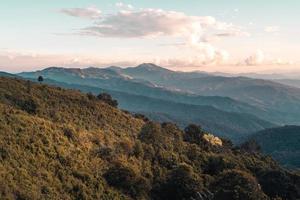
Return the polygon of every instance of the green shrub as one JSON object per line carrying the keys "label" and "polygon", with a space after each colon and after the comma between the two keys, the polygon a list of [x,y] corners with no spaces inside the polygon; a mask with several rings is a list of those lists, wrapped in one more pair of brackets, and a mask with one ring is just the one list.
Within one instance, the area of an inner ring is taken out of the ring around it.
{"label": "green shrub", "polygon": [[160,185],[159,187],[154,190],[154,196],[158,199],[170,199],[174,200],[191,199],[197,197],[197,193],[202,191],[203,189],[203,182],[201,178],[196,174],[193,171],[192,167],[184,164],[183,165],[179,165],[178,167],[171,171],[167,178],[165,182]]}
{"label": "green shrub", "polygon": [[113,167],[109,168],[107,172],[104,175],[105,178],[109,185],[121,190],[131,196],[135,198],[146,196],[150,189],[150,185],[148,181],[143,177],[136,173],[132,168],[125,166],[121,164],[115,164]]}
{"label": "green shrub", "polygon": [[211,185],[214,191],[214,200],[266,200],[268,199],[261,189],[256,179],[250,174],[243,171],[235,170],[227,170],[220,174],[215,183]]}

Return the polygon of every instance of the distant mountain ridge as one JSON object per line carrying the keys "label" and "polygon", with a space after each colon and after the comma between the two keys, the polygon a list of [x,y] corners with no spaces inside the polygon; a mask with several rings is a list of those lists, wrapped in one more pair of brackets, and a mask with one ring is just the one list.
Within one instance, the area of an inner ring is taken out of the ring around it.
{"label": "distant mountain ridge", "polygon": [[[179,97],[178,93],[186,95],[202,96],[220,96],[230,98],[235,100],[235,104],[243,104],[247,107],[252,107],[252,111],[246,112],[257,116],[278,124],[300,124],[300,89],[267,80],[255,79],[244,77],[231,77],[213,76],[206,73],[196,72],[178,72],[169,70],[150,63],[145,63],[136,67],[126,68],[115,67],[101,68],[69,69],[59,68],[55,68],[56,72],[55,74],[52,68],[34,72],[21,73],[18,75],[29,78],[34,78],[39,75],[43,75],[47,78],[62,82],[85,85],[123,92],[163,99],[164,100],[170,100],[172,94],[176,93],[173,101],[182,103],[195,104],[191,98],[178,101]],[[238,110],[229,110],[223,109],[223,110],[236,112]],[[205,105],[213,105],[208,103]],[[216,107],[220,109],[222,106]]]}
{"label": "distant mountain ridge", "polygon": [[[228,97],[210,96],[199,96],[186,93],[171,91],[161,87],[157,87],[147,83],[130,79],[123,76],[115,77],[121,71],[118,71],[111,76],[111,70],[107,76],[106,69],[101,69],[89,68],[78,70],[70,69],[70,74],[65,74],[68,69],[50,68],[44,70],[32,73],[21,74],[22,76],[34,78],[42,74],[46,79],[49,78],[59,82],[54,84],[66,87],[79,89],[86,92],[93,92],[95,95],[101,91],[106,91],[119,101],[121,108],[134,112],[153,113],[149,116],[155,119],[161,119],[157,114],[159,113],[168,116],[169,121],[175,122],[183,127],[191,122],[200,124],[207,130],[212,131],[217,134],[225,136],[235,140],[239,139],[252,132],[276,125],[253,115],[264,116],[265,111],[256,108],[245,103],[239,102]],[[152,66],[151,70],[168,71],[167,70]],[[137,68],[147,69],[149,69],[145,66],[140,66]],[[103,78],[104,75],[111,78]],[[70,84],[65,86],[63,83]],[[100,72],[100,76],[96,75]]]}
{"label": "distant mountain ridge", "polygon": [[[251,115],[243,113],[225,111],[217,109],[214,106],[186,104],[149,97],[111,90],[103,89],[98,87],[94,87],[82,85],[70,84],[54,81],[49,79],[45,79],[44,82],[51,85],[61,86],[65,88],[78,89],[84,92],[91,92],[96,95],[102,92],[110,93],[114,98],[118,100],[120,108],[133,112],[143,113],[152,119],[157,121],[164,122],[162,116],[169,116],[163,118],[167,121],[176,123],[183,128],[190,123],[200,124],[205,130],[213,132],[218,135],[230,138],[234,141],[238,141],[254,131],[263,129],[274,126],[276,125]],[[207,97],[209,102],[211,100]]]}
{"label": "distant mountain ridge", "polygon": [[278,160],[281,164],[286,166],[290,168],[296,168],[300,169],[300,126],[284,126],[280,127],[272,128],[260,131],[251,136],[250,138],[256,140],[261,146],[264,153],[271,155],[274,159]]}

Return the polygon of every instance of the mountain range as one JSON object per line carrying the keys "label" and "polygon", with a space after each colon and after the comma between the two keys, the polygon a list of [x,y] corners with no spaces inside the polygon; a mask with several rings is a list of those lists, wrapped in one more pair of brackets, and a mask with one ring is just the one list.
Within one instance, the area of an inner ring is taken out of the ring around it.
{"label": "mountain range", "polygon": [[289,126],[277,127],[264,130],[258,132],[250,136],[250,138],[255,140],[261,147],[263,152],[270,155],[277,160],[283,165],[289,168],[300,168],[300,126],[293,126]]}
{"label": "mountain range", "polygon": [[300,89],[274,82],[269,80],[255,79],[244,77],[228,77],[202,72],[184,72],[172,71],[155,65],[150,63],[145,63],[136,67],[122,68],[114,66],[106,68],[97,68],[91,67],[82,69],[74,68],[51,67],[40,71],[11,74],[3,73],[2,76],[16,76],[32,80],[36,80],[39,75],[43,76],[46,83],[67,88],[78,89],[85,92],[90,92],[97,94],[104,92],[111,94],[114,98],[118,100],[120,108],[133,112],[143,113],[145,115],[154,120],[176,122],[180,127],[184,127],[190,123],[200,124],[206,130],[231,139],[235,142],[241,141],[250,134],[264,129],[287,124],[300,124]]}

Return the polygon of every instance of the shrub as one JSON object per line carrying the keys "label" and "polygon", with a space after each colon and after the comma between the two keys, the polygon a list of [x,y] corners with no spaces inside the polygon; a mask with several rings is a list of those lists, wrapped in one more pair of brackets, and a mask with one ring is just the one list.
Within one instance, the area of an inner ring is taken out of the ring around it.
{"label": "shrub", "polygon": [[203,189],[202,179],[201,179],[195,174],[190,166],[185,164],[183,164],[178,166],[178,167],[171,171],[167,178],[166,182],[162,184],[159,188],[156,188],[155,195],[156,196],[160,199],[170,199],[174,200],[191,199],[197,196],[197,193],[202,191]]}
{"label": "shrub", "polygon": [[95,100],[97,98],[90,92],[89,92],[86,94],[89,100]]}
{"label": "shrub", "polygon": [[222,172],[223,170],[227,169],[231,169],[235,167],[234,164],[227,161],[226,160],[226,159],[220,156],[210,156],[207,163],[204,167],[204,173],[211,175],[216,175]]}
{"label": "shrub", "polygon": [[200,126],[193,124],[191,124],[184,129],[185,134],[184,136],[184,140],[190,143],[200,144],[203,137],[204,132],[202,130]]}
{"label": "shrub", "polygon": [[145,122],[149,122],[150,121],[149,118],[142,114],[136,113],[132,116],[138,119],[140,119],[144,121]]}
{"label": "shrub", "polygon": [[133,155],[138,158],[141,157],[141,159],[144,155],[144,150],[142,144],[139,140],[137,140],[133,148]]}
{"label": "shrub", "polygon": [[276,197],[280,197],[283,199],[289,199],[293,200],[300,199],[300,181],[298,177],[298,183],[295,183],[293,179],[291,174],[287,173],[277,170],[271,170],[269,171],[265,171],[261,172],[258,176],[259,182],[261,185],[264,192],[269,196],[274,198]]}
{"label": "shrub", "polygon": [[249,140],[240,145],[240,149],[246,152],[251,153],[256,153],[261,151],[261,147],[260,146],[255,140],[251,139],[252,140]]}
{"label": "shrub", "polygon": [[21,105],[21,109],[25,111],[30,114],[36,114],[37,112],[37,105],[33,99],[31,99],[23,101]]}
{"label": "shrub", "polygon": [[258,183],[254,177],[250,174],[242,171],[236,170],[229,170],[223,172],[212,186],[213,186],[214,190],[214,200],[261,200],[268,199],[261,189]]}
{"label": "shrub", "polygon": [[150,185],[148,181],[137,173],[131,168],[123,165],[121,164],[115,164],[113,167],[109,168],[107,172],[104,175],[105,178],[109,185],[121,190],[131,196],[135,198],[147,195],[150,189]]}
{"label": "shrub", "polygon": [[139,136],[139,139],[143,142],[147,144],[151,144],[156,147],[159,147],[163,145],[163,136],[161,132],[161,128],[160,124],[154,122],[150,122],[146,124],[145,124],[142,129]]}
{"label": "shrub", "polygon": [[118,103],[117,100],[113,99],[110,94],[105,93],[101,93],[97,96],[97,100],[98,99],[106,103],[111,106],[116,108],[118,107]]}
{"label": "shrub", "polygon": [[78,137],[74,129],[69,127],[65,127],[63,131],[65,136],[70,140],[75,141],[79,140],[78,139]]}

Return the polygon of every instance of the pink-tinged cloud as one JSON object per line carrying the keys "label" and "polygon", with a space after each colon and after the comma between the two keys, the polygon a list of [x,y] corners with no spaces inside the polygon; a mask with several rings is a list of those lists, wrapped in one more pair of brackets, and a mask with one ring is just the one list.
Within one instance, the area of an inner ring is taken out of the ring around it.
{"label": "pink-tinged cloud", "polygon": [[75,8],[63,9],[59,11],[70,16],[82,18],[91,19],[99,19],[101,16],[101,10],[100,10],[95,7],[89,7],[85,8]]}
{"label": "pink-tinged cloud", "polygon": [[224,22],[220,22],[210,16],[190,16],[185,14],[185,13],[173,11],[167,11],[159,9],[144,9],[140,10],[122,10],[114,14],[104,16],[94,25],[83,29],[84,34],[102,37],[115,37],[124,38],[147,37],[167,36],[178,37],[186,37],[197,36],[200,38],[204,33],[208,34],[209,33],[217,37],[242,36],[247,34],[239,27]]}

